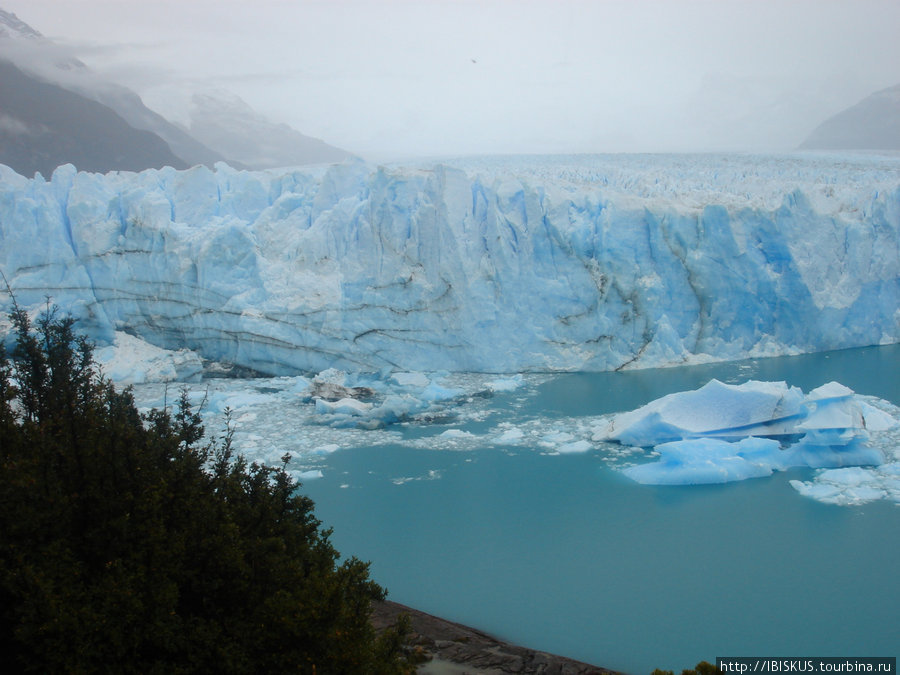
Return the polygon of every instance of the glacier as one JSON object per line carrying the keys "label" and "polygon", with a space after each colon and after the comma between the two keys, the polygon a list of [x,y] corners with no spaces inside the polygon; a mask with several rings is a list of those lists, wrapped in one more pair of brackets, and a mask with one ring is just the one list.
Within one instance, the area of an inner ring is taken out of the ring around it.
{"label": "glacier", "polygon": [[49,177],[26,178],[0,166],[0,268],[21,307],[36,311],[51,301],[73,315],[99,346],[110,345],[123,333],[159,348],[188,351],[207,362],[228,363],[272,375],[315,373],[331,367],[354,371],[430,371],[512,373],[551,371],[597,371],[791,354],[900,341],[900,156],[787,156],[586,156],[459,159],[374,166],[360,161],[308,168],[245,173],[226,166],[93,174],[62,165]]}

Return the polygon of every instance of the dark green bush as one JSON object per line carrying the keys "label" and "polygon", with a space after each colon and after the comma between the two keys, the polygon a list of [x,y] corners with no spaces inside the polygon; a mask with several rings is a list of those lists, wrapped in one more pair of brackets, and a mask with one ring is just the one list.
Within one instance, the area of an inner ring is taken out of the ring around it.
{"label": "dark green bush", "polygon": [[[683,669],[681,675],[717,675],[722,672],[712,663],[705,661],[701,661],[696,665],[694,669]],[[672,670],[655,669],[650,675],[674,675]]]}
{"label": "dark green bush", "polygon": [[6,672],[224,672],[407,673],[397,632],[377,637],[370,623],[371,603],[384,598],[385,591],[369,578],[368,564],[354,558],[341,562],[307,499],[284,469],[263,467],[232,456],[229,433],[216,442],[204,442],[201,422],[183,394],[174,414],[159,410],[141,417],[128,390],[118,391],[97,373],[89,344],[74,333],[72,320],[47,312],[32,327],[25,312],[11,312],[16,341],[11,360],[0,346],[0,647]]}

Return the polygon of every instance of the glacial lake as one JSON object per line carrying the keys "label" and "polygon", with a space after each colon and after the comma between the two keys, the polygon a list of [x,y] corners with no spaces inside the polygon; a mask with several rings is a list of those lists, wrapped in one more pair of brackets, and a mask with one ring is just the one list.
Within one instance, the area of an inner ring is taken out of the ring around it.
{"label": "glacial lake", "polygon": [[[644,452],[592,439],[612,413],[631,410],[666,394],[700,388],[713,378],[735,385],[749,380],[784,381],[807,392],[833,380],[899,414],[900,344],[790,357],[617,373],[504,376],[484,374],[412,374],[405,377],[468,393],[430,406],[411,421],[368,431],[321,413],[306,393],[310,380],[298,377],[240,380],[215,379],[187,385],[190,398],[202,409],[208,435],[220,433],[225,408],[233,409],[236,449],[252,460],[276,465],[285,452],[325,526],[334,528],[332,540],[343,555],[371,561],[372,577],[387,588],[391,599],[524,645],[630,673],[649,673],[657,667],[676,671],[721,656],[897,656],[900,639],[900,476],[896,462],[883,475],[888,497],[856,505],[833,505],[801,495],[790,481],[816,482],[819,472],[803,468],[725,485],[651,486],[633,483],[619,469],[651,459]],[[171,406],[180,385],[146,384],[134,388],[139,406]],[[381,397],[405,391],[393,376],[377,375],[353,381],[379,388]],[[900,447],[900,429],[878,438],[881,450],[894,455]]]}
{"label": "glacial lake", "polygon": [[[373,578],[388,588],[392,600],[478,628],[510,641],[631,673],[648,673],[657,667],[676,671],[719,656],[897,656],[900,638],[900,506],[887,499],[850,507],[825,504],[802,496],[789,485],[790,479],[809,480],[815,471],[800,468],[769,477],[722,485],[659,487],[635,484],[609,465],[601,452],[555,454],[540,446],[485,447],[458,451],[446,448],[443,425],[399,427],[403,442],[343,448],[328,455],[321,465],[323,477],[305,482],[303,490],[315,500],[318,517],[334,530],[333,541],[342,553],[371,561]],[[660,370],[551,376],[525,392],[497,393],[483,414],[451,426],[477,437],[498,424],[568,425],[581,418],[632,409],[668,393],[700,387],[712,378],[735,384],[749,379],[786,381],[807,391],[835,379],[858,392],[900,405],[900,345]],[[428,449],[430,436],[441,449]]]}

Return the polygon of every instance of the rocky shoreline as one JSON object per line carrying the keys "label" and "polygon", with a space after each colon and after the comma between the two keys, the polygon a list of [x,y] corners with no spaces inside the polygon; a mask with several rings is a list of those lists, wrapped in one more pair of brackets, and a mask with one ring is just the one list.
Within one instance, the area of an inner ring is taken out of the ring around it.
{"label": "rocky shoreline", "polygon": [[375,604],[372,620],[376,629],[381,630],[396,623],[398,616],[406,613],[410,618],[412,631],[410,643],[421,652],[425,661],[416,672],[428,675],[484,675],[505,673],[555,675],[583,675],[616,674],[612,671],[564,657],[506,643],[478,630],[437,617],[391,601]]}

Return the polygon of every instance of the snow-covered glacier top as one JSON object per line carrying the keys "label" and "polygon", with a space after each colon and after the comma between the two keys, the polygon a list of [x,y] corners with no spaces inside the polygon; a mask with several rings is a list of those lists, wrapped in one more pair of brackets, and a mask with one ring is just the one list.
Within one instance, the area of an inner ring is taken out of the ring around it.
{"label": "snow-covered glacier top", "polygon": [[160,347],[193,350],[209,360],[230,362],[272,374],[326,369],[490,371],[600,370],[813,351],[900,341],[900,156],[642,156],[626,155],[463,159],[376,166],[359,162],[297,170],[242,172],[224,166],[97,175],[61,166],[49,180],[24,178],[0,166],[0,267],[22,307],[44,307],[46,296],[75,315],[102,345],[120,330]]}

